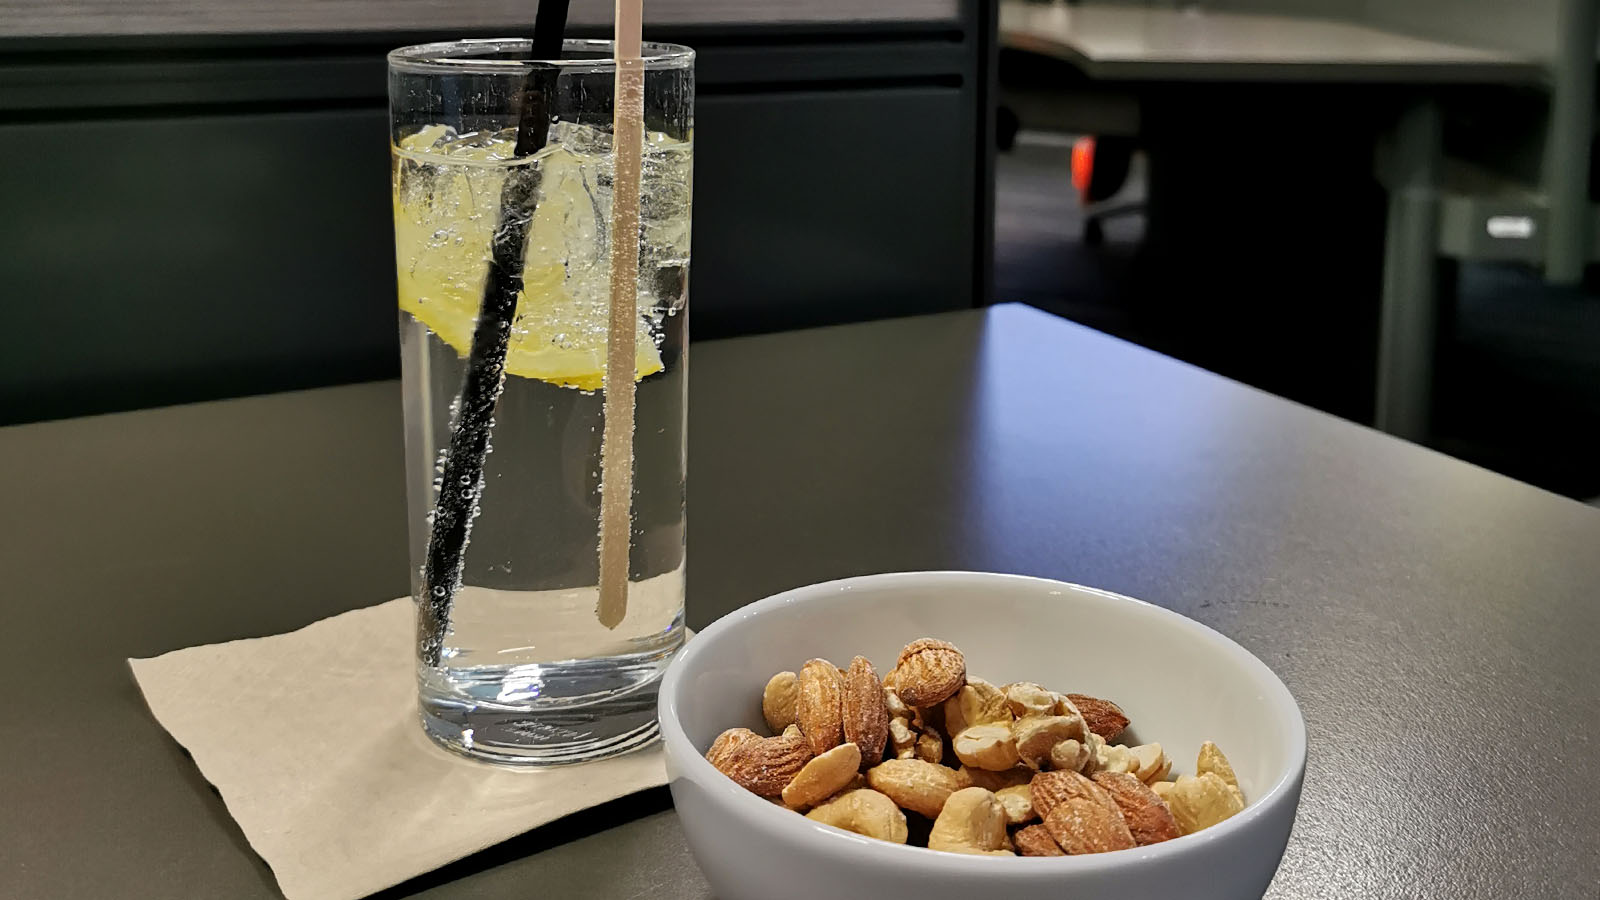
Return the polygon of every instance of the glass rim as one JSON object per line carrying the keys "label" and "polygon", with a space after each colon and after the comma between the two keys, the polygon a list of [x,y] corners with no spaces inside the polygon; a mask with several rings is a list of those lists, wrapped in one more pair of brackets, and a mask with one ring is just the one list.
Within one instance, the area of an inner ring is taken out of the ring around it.
{"label": "glass rim", "polygon": [[[390,71],[444,74],[522,75],[537,67],[554,67],[564,71],[602,71],[616,68],[616,60],[613,56],[549,59],[489,59],[480,54],[519,49],[525,52],[532,42],[527,38],[506,37],[502,38],[469,38],[398,47],[386,54]],[[685,45],[647,41],[640,44],[645,70],[685,68],[692,66],[696,53]],[[562,45],[563,52],[585,51],[610,53],[614,42],[609,39],[565,38]]]}

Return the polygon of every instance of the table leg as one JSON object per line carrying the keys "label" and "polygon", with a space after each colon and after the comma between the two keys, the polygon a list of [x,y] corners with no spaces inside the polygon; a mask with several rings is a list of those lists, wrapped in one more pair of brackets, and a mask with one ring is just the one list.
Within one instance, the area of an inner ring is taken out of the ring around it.
{"label": "table leg", "polygon": [[1432,100],[1421,100],[1403,113],[1392,135],[1387,223],[1378,354],[1376,425],[1382,430],[1414,441],[1428,436],[1435,332],[1438,177],[1442,123],[1441,111]]}

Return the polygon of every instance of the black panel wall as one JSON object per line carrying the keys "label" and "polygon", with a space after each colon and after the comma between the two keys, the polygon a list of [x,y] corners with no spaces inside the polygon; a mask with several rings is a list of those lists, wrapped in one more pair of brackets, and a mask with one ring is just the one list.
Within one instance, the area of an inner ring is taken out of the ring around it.
{"label": "black panel wall", "polygon": [[[5,40],[0,47],[0,424],[390,376],[397,370],[382,53],[390,46],[457,34],[446,29],[437,34]],[[655,30],[651,38],[687,42],[699,50],[692,323],[697,337],[718,336],[957,308],[983,302],[988,284],[989,165],[986,120],[990,11],[973,2],[958,20],[892,26]]]}

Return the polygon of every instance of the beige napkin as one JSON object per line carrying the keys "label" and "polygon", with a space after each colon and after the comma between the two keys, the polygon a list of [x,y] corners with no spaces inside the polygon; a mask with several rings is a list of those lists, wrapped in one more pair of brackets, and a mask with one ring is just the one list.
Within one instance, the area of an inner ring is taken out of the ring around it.
{"label": "beige napkin", "polygon": [[130,660],[133,673],[156,719],[190,752],[200,771],[216,788],[253,848],[267,861],[288,900],[353,900],[396,884],[560,817],[667,781],[660,747],[595,763],[524,772],[469,762],[435,747],[422,735],[416,712],[411,600],[403,598],[322,620],[292,633],[178,650],[152,659]]}

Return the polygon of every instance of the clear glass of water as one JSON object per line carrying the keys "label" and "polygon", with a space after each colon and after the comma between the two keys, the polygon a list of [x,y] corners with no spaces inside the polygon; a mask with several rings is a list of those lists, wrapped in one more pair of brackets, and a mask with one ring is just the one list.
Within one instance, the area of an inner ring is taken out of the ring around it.
{"label": "clear glass of water", "polygon": [[[609,41],[567,40],[560,60],[530,61],[528,40],[465,40],[403,48],[389,56],[393,194],[406,434],[408,514],[413,593],[419,609],[418,680],[422,726],[433,740],[453,751],[496,762],[535,765],[577,762],[623,753],[654,741],[658,679],[684,640],[686,349],[693,134],[693,51],[676,45],[644,44],[644,143],[641,166],[632,495],[626,615],[612,628],[597,617],[604,391],[609,327],[613,101],[615,69]],[[537,184],[515,311],[508,325],[504,374],[478,484],[443,484],[507,177],[535,177]],[[426,575],[430,538],[441,491],[471,499],[468,536],[442,639],[429,648],[424,602],[445,592]],[[535,66],[550,80],[548,143],[526,157],[515,154],[521,92]]]}

